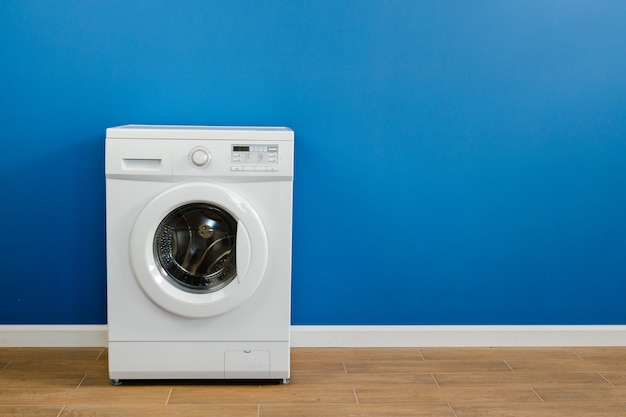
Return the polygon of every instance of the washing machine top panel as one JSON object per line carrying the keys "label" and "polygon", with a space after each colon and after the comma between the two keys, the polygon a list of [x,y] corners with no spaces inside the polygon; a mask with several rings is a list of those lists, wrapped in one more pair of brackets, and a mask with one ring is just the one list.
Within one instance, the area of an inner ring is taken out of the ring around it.
{"label": "washing machine top panel", "polygon": [[293,131],[285,127],[230,127],[208,126],[166,126],[129,125],[107,129],[105,166],[107,178],[149,180],[181,180],[189,178],[230,178],[268,180],[291,180],[293,176]]}
{"label": "washing machine top panel", "polygon": [[254,141],[264,141],[270,138],[277,140],[293,140],[293,131],[287,127],[261,126],[196,126],[174,125],[147,125],[131,124],[117,127],[108,128],[106,132],[108,139],[128,139],[132,138],[137,139],[202,139],[225,140],[242,139]]}

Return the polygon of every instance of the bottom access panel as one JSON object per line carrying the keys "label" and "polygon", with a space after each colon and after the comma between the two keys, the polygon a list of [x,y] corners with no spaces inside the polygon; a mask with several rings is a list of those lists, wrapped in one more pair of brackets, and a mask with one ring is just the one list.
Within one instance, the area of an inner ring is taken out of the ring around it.
{"label": "bottom access panel", "polygon": [[109,342],[108,358],[109,364],[109,373],[111,380],[138,379],[274,379],[286,381],[290,376],[290,342]]}

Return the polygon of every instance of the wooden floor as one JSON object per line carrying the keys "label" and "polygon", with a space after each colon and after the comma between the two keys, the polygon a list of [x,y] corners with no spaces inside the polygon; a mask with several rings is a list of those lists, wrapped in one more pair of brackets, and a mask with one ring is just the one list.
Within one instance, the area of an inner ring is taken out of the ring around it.
{"label": "wooden floor", "polygon": [[360,348],[292,349],[292,376],[290,385],[267,385],[157,381],[127,383],[118,387],[111,386],[107,373],[107,350],[99,348],[0,348],[0,416],[68,417],[73,416],[109,417],[215,416],[252,417],[356,416],[526,417],[561,416],[609,417],[626,416],[626,348]]}

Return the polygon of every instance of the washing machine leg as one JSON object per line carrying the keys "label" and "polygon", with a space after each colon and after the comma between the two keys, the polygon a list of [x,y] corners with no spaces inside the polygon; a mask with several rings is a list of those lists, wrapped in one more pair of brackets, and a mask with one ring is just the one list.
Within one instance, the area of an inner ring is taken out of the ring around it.
{"label": "washing machine leg", "polygon": [[111,385],[115,386],[119,386],[122,385],[122,381],[119,379],[111,379]]}
{"label": "washing machine leg", "polygon": [[281,384],[285,385],[288,384],[289,384],[290,380],[289,378],[285,378],[281,380],[280,383]]}

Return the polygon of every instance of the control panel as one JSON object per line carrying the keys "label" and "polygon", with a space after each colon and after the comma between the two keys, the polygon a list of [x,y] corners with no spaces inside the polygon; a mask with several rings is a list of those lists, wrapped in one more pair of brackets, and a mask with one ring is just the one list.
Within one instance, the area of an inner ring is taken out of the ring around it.
{"label": "control panel", "polygon": [[279,148],[277,144],[241,145],[232,145],[231,152],[231,171],[238,172],[279,172],[278,156]]}

